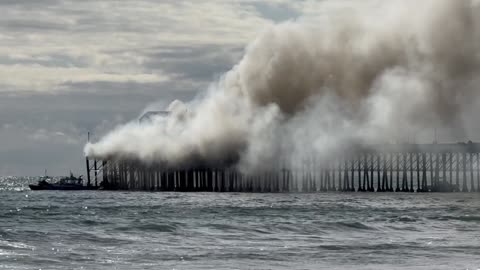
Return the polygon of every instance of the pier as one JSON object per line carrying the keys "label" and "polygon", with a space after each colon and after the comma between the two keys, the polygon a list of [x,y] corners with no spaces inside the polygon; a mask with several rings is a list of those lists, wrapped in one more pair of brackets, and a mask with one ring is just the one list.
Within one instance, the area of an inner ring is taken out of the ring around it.
{"label": "pier", "polygon": [[358,147],[326,161],[320,162],[314,157],[303,158],[290,167],[282,166],[252,175],[243,174],[232,168],[201,167],[175,168],[160,164],[152,165],[122,160],[93,160],[86,157],[87,175],[87,185],[100,185],[107,190],[179,191],[177,192],[277,192],[480,192],[480,144],[469,142],[452,144],[393,144],[370,147]]}

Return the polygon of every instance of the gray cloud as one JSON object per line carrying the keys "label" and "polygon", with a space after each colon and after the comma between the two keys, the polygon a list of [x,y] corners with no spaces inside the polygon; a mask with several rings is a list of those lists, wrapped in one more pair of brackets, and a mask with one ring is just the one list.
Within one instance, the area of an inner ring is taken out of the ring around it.
{"label": "gray cloud", "polygon": [[45,31],[53,30],[58,31],[67,31],[71,28],[67,25],[50,21],[44,21],[36,19],[16,18],[18,19],[7,19],[9,20],[1,19],[0,22],[0,29],[12,31],[36,31],[40,30]]}
{"label": "gray cloud", "polygon": [[275,21],[297,17],[299,13],[298,2],[293,1],[295,8],[286,1],[269,2],[236,0],[232,1],[211,0],[199,2],[166,0],[162,1],[145,0],[135,1],[118,1],[2,0],[0,4],[2,15],[0,19],[0,140],[0,174],[34,175],[42,173],[44,168],[48,168],[53,174],[64,174],[68,168],[81,173],[84,169],[82,150],[86,132],[91,131],[98,137],[118,124],[134,119],[149,105],[154,107],[163,106],[176,99],[189,100],[208,87],[210,81],[232,67],[241,56],[245,45],[264,27]]}
{"label": "gray cloud", "polygon": [[5,6],[5,8],[10,7],[32,8],[43,8],[48,5],[58,4],[62,1],[58,0],[39,0],[35,1],[29,0],[3,0],[1,1],[0,2],[0,6]]}
{"label": "gray cloud", "polygon": [[175,79],[186,79],[202,81],[212,81],[214,77],[229,70],[240,58],[243,52],[243,48],[232,46],[208,45],[199,45],[201,46],[169,47],[162,47],[153,49],[154,52],[149,53],[145,65],[148,68],[155,70],[161,70],[170,74],[175,75]]}
{"label": "gray cloud", "polygon": [[260,1],[255,1],[251,3],[262,16],[262,17],[270,19],[276,22],[279,22],[287,20],[294,19],[300,16],[302,14],[291,6],[286,3],[276,3]]}
{"label": "gray cloud", "polygon": [[197,88],[192,85],[171,83],[155,84],[92,82],[91,82],[67,85],[70,91],[58,93],[16,93],[12,92],[0,93],[0,137],[2,141],[0,145],[0,175],[11,174],[35,175],[47,168],[53,173],[62,174],[61,168],[70,169],[83,173],[83,149],[87,132],[91,132],[93,140],[120,124],[134,119],[140,115],[144,107],[154,101],[163,100],[167,103],[175,99],[188,100],[195,96]]}

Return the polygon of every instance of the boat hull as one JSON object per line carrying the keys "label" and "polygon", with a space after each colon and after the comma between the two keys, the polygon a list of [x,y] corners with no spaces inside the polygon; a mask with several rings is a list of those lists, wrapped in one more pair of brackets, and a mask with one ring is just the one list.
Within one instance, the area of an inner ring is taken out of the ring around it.
{"label": "boat hull", "polygon": [[94,190],[98,189],[98,187],[90,186],[70,185],[60,185],[50,184],[48,185],[29,185],[29,188],[32,190],[61,190],[70,191],[89,190]]}

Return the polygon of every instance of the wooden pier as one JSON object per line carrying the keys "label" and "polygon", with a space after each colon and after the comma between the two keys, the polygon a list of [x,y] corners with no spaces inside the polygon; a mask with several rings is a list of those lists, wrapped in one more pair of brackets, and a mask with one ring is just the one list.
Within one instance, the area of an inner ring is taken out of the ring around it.
{"label": "wooden pier", "polygon": [[252,175],[243,174],[234,169],[209,167],[173,168],[162,165],[150,165],[122,160],[91,160],[86,157],[88,185],[101,183],[104,189],[111,190],[175,191],[182,192],[332,192],[336,191],[349,192],[480,192],[480,144],[470,142],[453,144],[395,144],[370,147],[358,147],[341,156],[322,162],[317,162],[315,157],[304,158],[291,167],[282,166]]}

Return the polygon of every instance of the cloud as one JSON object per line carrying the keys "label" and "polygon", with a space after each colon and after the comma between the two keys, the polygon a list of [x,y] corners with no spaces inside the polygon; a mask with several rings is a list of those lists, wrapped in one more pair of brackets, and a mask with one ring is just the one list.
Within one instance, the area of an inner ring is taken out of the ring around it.
{"label": "cloud", "polygon": [[165,47],[161,47],[150,50],[145,65],[148,68],[155,70],[160,70],[178,79],[183,79],[199,81],[213,81],[214,77],[227,71],[241,58],[243,52],[243,48],[238,46],[223,46],[210,44],[208,45]]}
{"label": "cloud", "polygon": [[267,2],[263,1],[255,1],[251,3],[262,16],[262,17],[270,19],[276,22],[279,22],[299,17],[302,14],[299,10],[292,5],[291,6],[292,2],[284,1],[271,1]]}
{"label": "cloud", "polygon": [[[87,68],[73,68],[51,67],[46,67],[38,65],[0,65],[0,80],[5,89],[15,88],[16,90],[43,91],[61,90],[63,84],[68,83],[95,82],[128,82],[149,83],[160,82],[168,80],[167,76],[159,74],[155,74],[141,73],[137,74],[127,73],[109,73]],[[22,77],[17,75],[22,73]]]}
{"label": "cloud", "polygon": [[[36,91],[69,90],[59,87],[67,81],[107,81],[116,82],[125,81],[150,82],[168,79],[164,73],[173,73],[192,80],[212,78],[213,74],[226,71],[237,59],[232,59],[232,55],[238,55],[238,49],[241,48],[261,30],[276,21],[295,17],[299,15],[298,4],[293,5],[285,1],[266,2],[256,1],[222,1],[214,0],[197,2],[185,1],[144,1],[125,1],[120,5],[115,1],[1,1],[0,6],[4,12],[0,21],[0,67],[3,84],[3,91],[28,90]],[[181,54],[178,58],[168,57],[168,50],[172,55]]]}
{"label": "cloud", "polygon": [[[266,1],[263,6],[260,1],[222,0],[194,1],[157,0],[119,1],[27,0],[0,0],[1,19],[0,24],[0,137],[8,143],[0,143],[0,163],[12,174],[33,174],[46,168],[76,167],[81,171],[84,165],[75,155],[82,156],[83,139],[88,130],[98,136],[117,125],[136,118],[148,104],[167,104],[176,99],[188,101],[207,87],[211,80],[232,67],[241,55],[246,44],[260,31],[276,21],[295,17],[301,12],[302,1]],[[82,143],[77,145],[71,140],[69,145],[67,138],[74,138]],[[0,174],[8,173],[0,168]]]}
{"label": "cloud", "polygon": [[[52,91],[69,90],[62,87],[67,81],[72,83],[97,81],[120,82],[161,82],[169,79],[162,70],[176,74],[185,74],[184,78],[192,75],[190,79],[211,78],[213,72],[224,72],[232,62],[226,50],[221,48],[225,44],[229,48],[243,44],[254,35],[258,26],[271,24],[268,20],[257,16],[254,10],[238,2],[212,1],[195,2],[183,1],[126,1],[120,5],[115,1],[61,1],[46,1],[41,4],[34,2],[22,1],[15,5],[10,2],[0,3],[5,12],[0,19],[0,79],[2,83],[1,91]],[[177,60],[171,58],[164,60],[163,55],[151,51],[164,46],[163,53],[167,50],[183,53],[190,47],[197,56],[190,55],[192,62],[190,66],[185,56]],[[210,68],[197,69],[203,60],[209,61]],[[224,53],[215,55],[212,49],[220,49]],[[202,55],[204,51],[209,51],[209,55]]]}

